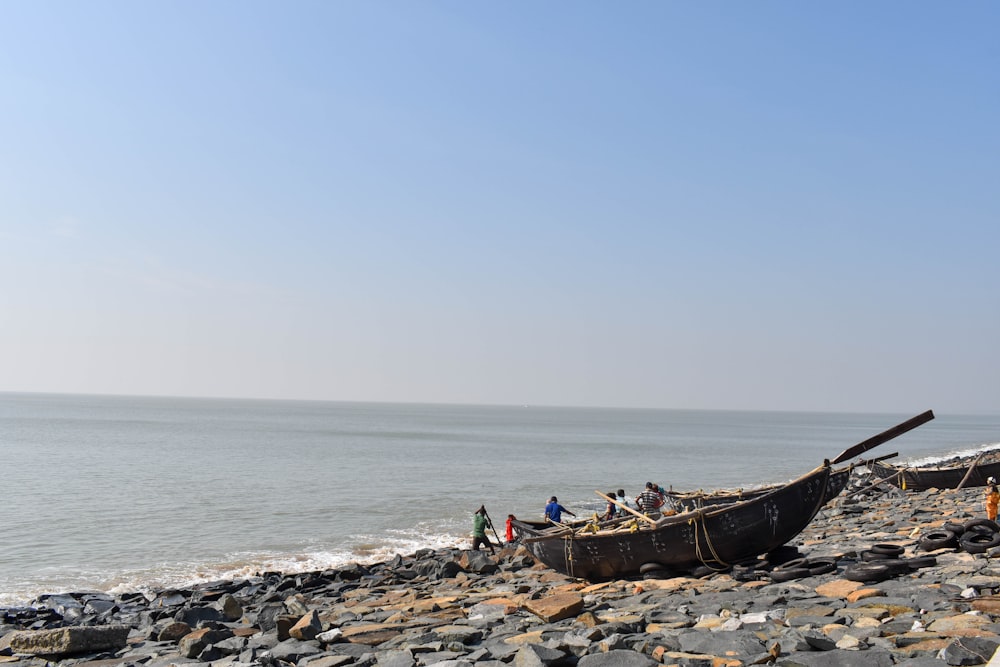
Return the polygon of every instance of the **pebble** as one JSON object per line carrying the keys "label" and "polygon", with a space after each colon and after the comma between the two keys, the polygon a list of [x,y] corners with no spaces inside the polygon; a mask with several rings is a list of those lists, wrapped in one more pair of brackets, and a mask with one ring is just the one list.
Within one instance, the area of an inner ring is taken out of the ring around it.
{"label": "pebble", "polygon": [[835,560],[834,571],[783,582],[772,581],[766,570],[749,568],[699,579],[686,577],[589,582],[566,577],[535,563],[527,551],[512,544],[492,556],[460,549],[424,550],[383,563],[300,574],[263,573],[248,579],[207,583],[189,589],[110,595],[86,592],[41,596],[26,607],[0,608],[0,665],[35,667],[112,667],[116,665],[154,667],[335,667],[514,666],[642,667],[659,664],[693,667],[902,665],[908,667],[987,664],[1000,645],[1000,567],[997,550],[975,555],[949,548],[935,551],[936,563],[874,582],[851,581],[844,576],[876,543],[903,546],[905,558],[928,555],[917,551],[920,534],[982,516],[982,489],[911,492],[880,487],[866,491],[856,482],[817,516],[784,554]]}

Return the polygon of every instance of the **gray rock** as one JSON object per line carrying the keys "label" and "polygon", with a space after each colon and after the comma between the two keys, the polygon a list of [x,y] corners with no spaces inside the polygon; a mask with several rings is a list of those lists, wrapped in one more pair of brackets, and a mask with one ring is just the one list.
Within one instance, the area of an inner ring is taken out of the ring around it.
{"label": "gray rock", "polygon": [[11,633],[7,642],[13,652],[34,655],[65,655],[121,649],[125,647],[130,628],[123,625],[112,625],[110,626],[72,626],[50,630],[18,631]]}
{"label": "gray rock", "polygon": [[576,667],[654,667],[659,664],[650,657],[632,651],[622,650],[613,650],[608,652],[591,654],[581,657]]}
{"label": "gray rock", "polygon": [[380,667],[414,667],[416,664],[413,654],[405,650],[393,650],[389,651],[380,652],[376,654],[376,664]]}

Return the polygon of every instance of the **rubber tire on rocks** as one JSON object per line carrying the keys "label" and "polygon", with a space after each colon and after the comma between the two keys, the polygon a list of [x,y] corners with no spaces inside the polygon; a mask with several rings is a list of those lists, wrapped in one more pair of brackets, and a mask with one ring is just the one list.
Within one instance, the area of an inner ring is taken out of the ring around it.
{"label": "rubber tire on rocks", "polygon": [[701,565],[690,570],[689,576],[696,578],[702,578],[716,574],[728,573],[730,569],[728,566],[724,567],[711,567],[707,565]]}
{"label": "rubber tire on rocks", "polygon": [[891,577],[892,573],[889,566],[879,563],[857,563],[846,568],[844,574],[844,578],[853,581],[872,583],[883,581]]}
{"label": "rubber tire on rocks", "polygon": [[886,555],[892,558],[897,558],[904,553],[904,548],[901,546],[893,544],[874,544],[871,549],[873,553]]}
{"label": "rubber tire on rocks", "polygon": [[776,568],[769,573],[770,577],[773,582],[785,582],[810,576],[810,571],[807,567],[787,568]]}
{"label": "rubber tire on rocks", "polygon": [[936,556],[923,556],[906,559],[903,561],[912,569],[916,569],[935,566],[937,562]]}
{"label": "rubber tire on rocks", "polygon": [[953,522],[947,522],[941,527],[945,530],[953,532],[957,536],[955,537],[960,537],[965,531],[965,527],[963,523]]}
{"label": "rubber tire on rocks", "polygon": [[659,570],[649,570],[641,574],[643,580],[652,580],[671,579],[677,577],[677,573],[667,570],[661,569]]}
{"label": "rubber tire on rocks", "polygon": [[869,550],[860,552],[859,556],[863,562],[880,562],[888,560],[895,560],[898,558],[887,554],[879,553]]}
{"label": "rubber tire on rocks", "polygon": [[918,546],[920,550],[927,551],[932,551],[944,548],[952,548],[957,546],[958,540],[956,536],[953,532],[944,530],[936,530],[927,533],[921,537]]}
{"label": "rubber tire on rocks", "polygon": [[[969,520],[963,525],[966,532],[980,527],[989,529],[989,532],[995,533],[1000,532],[1000,525],[991,520],[983,518]],[[985,530],[981,530],[978,532],[986,532]]]}
{"label": "rubber tire on rocks", "polygon": [[643,564],[639,568],[639,573],[642,574],[653,571],[662,571],[668,569],[663,564],[655,562],[648,562]]}
{"label": "rubber tire on rocks", "polygon": [[1000,533],[979,533],[974,530],[963,535],[959,542],[959,546],[965,551],[972,554],[984,553],[993,547],[1000,546]]}
{"label": "rubber tire on rocks", "polygon": [[808,564],[809,562],[807,558],[798,558],[786,562],[774,568],[774,570],[786,570],[800,568],[808,568]]}
{"label": "rubber tire on rocks", "polygon": [[766,558],[767,562],[776,567],[791,560],[801,558],[802,556],[797,547],[785,545],[777,548],[767,553]]}
{"label": "rubber tire on rocks", "polygon": [[831,558],[816,558],[808,561],[808,568],[810,576],[816,576],[829,573],[836,570],[836,560]]}

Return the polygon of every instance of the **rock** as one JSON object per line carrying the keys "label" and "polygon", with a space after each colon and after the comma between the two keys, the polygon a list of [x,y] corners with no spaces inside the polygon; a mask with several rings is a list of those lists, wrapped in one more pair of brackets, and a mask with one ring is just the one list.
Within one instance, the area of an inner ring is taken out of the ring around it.
{"label": "rock", "polygon": [[288,633],[291,638],[303,641],[307,641],[315,639],[319,633],[323,632],[323,627],[320,621],[317,611],[313,610],[297,621],[290,629]]}
{"label": "rock", "polygon": [[121,625],[109,625],[107,626],[72,626],[50,630],[14,631],[7,642],[12,652],[33,655],[51,655],[56,656],[121,649],[125,647],[130,627]]}
{"label": "rock", "polygon": [[633,651],[626,651],[616,650],[603,653],[599,653],[587,655],[581,658],[577,664],[577,667],[655,667],[658,663],[649,657]]}
{"label": "rock", "polygon": [[573,593],[561,593],[534,600],[529,600],[524,603],[523,607],[546,622],[551,623],[577,615],[583,610],[584,600],[580,595]]}

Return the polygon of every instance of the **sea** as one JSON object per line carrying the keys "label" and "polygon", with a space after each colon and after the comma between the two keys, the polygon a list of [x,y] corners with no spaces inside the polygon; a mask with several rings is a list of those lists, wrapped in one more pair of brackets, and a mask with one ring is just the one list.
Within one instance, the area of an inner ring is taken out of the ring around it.
{"label": "sea", "polygon": [[[582,517],[601,510],[605,502],[596,494],[622,489],[634,497],[648,480],[678,490],[745,488],[793,479],[852,446],[934,406],[915,406],[910,414],[727,411],[325,402],[0,393],[0,458],[3,468],[0,510],[0,606],[27,604],[42,594],[76,591],[130,592],[173,588],[272,571],[291,573],[382,561],[423,548],[468,546],[474,510],[483,504],[501,538],[507,516],[539,518],[550,495]],[[1000,415],[937,414],[934,420],[869,452],[872,457],[897,452],[897,461],[929,461],[1000,444]]]}

